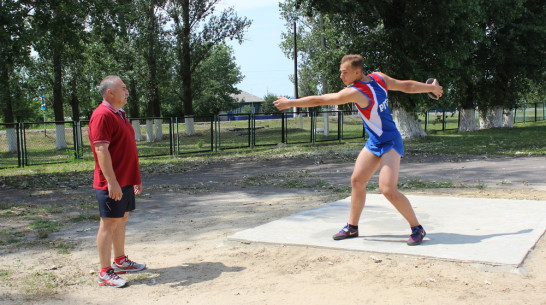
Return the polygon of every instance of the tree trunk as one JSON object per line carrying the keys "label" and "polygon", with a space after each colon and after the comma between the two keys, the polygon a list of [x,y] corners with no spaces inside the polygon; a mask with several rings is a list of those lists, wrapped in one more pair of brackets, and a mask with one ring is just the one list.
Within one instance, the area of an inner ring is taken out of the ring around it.
{"label": "tree trunk", "polygon": [[153,1],[149,3],[148,20],[148,30],[147,37],[148,49],[147,60],[149,76],[148,83],[149,84],[148,93],[149,98],[148,103],[149,103],[147,116],[160,117],[160,101],[158,84],[157,69],[157,59],[156,61],[157,53],[156,47],[157,31],[157,23],[154,10],[155,6]]}
{"label": "tree trunk", "polygon": [[163,137],[162,128],[162,120],[160,119],[154,119],[155,131],[155,141],[161,141]]}
{"label": "tree trunk", "polygon": [[[60,122],[64,121],[64,117],[62,95],[62,65],[61,52],[58,47],[53,47],[53,72],[54,76],[53,93],[53,104],[55,119],[55,121]],[[65,128],[63,123],[57,123],[56,128],[56,149],[63,149],[67,148],[65,136]]]}
{"label": "tree trunk", "polygon": [[146,141],[148,142],[152,142],[154,141],[153,128],[153,120],[149,119],[146,119]]}
{"label": "tree trunk", "polygon": [[476,112],[474,108],[469,108],[467,109],[460,109],[460,119],[458,131],[463,132],[474,131],[478,129],[477,127],[476,120]]}
{"label": "tree trunk", "polygon": [[[4,103],[5,106],[3,110],[4,122],[7,123],[13,123],[14,121],[12,102],[11,89],[10,91],[8,64],[2,59],[0,83],[0,101]],[[8,149],[9,153],[18,153],[17,140],[17,136],[15,126],[9,125],[6,129],[6,133],[8,144]]]}
{"label": "tree trunk", "polygon": [[484,112],[485,111],[480,111],[480,129],[498,128],[503,127],[503,109],[500,107],[496,107],[494,108],[488,109]]}
{"label": "tree trunk", "polygon": [[393,109],[393,118],[401,134],[403,139],[410,139],[418,137],[425,137],[426,134],[422,128],[414,113],[410,113],[401,107]]}
{"label": "tree trunk", "polygon": [[514,115],[513,110],[509,109],[511,110],[505,110],[503,113],[503,127],[507,128],[511,128],[513,127],[514,119]]}
{"label": "tree trunk", "polygon": [[66,139],[65,134],[65,125],[61,123],[62,124],[56,124],[56,149],[59,150],[66,149],[67,147]]}
{"label": "tree trunk", "polygon": [[196,134],[194,124],[194,120],[193,116],[185,116],[184,120],[185,120],[186,131],[186,135],[194,135]]}
{"label": "tree trunk", "polygon": [[324,126],[324,130],[323,132],[325,137],[329,136],[329,123],[328,118],[329,120],[328,113],[329,112],[324,112],[323,114]]}
{"label": "tree trunk", "polygon": [[19,151],[17,144],[17,137],[16,128],[12,125],[11,125],[6,128],[6,133],[8,144],[8,149],[9,153],[15,154]]}
{"label": "tree trunk", "polygon": [[192,85],[191,70],[190,36],[191,32],[189,13],[190,9],[189,4],[189,0],[182,0],[182,22],[183,26],[182,31],[183,35],[182,40],[182,54],[180,71],[182,80],[182,96],[184,107],[184,111],[186,127],[186,135],[195,135],[193,112],[193,98],[191,86]]}
{"label": "tree trunk", "polygon": [[[131,77],[129,81],[129,91],[130,93],[128,99],[128,109],[129,117],[132,118],[138,118],[139,116],[139,109],[137,95],[136,83],[135,79]],[[132,72],[132,68],[131,66],[131,70]],[[137,122],[138,124],[138,120],[136,120]]]}
{"label": "tree trunk", "polygon": [[9,68],[7,63],[3,59],[1,69],[2,69],[1,73],[0,82],[0,95],[1,101],[5,104],[4,111],[4,123],[13,123],[14,121],[12,101],[11,91],[10,87],[9,78]]}
{"label": "tree trunk", "polygon": [[131,120],[131,122],[134,130],[135,136],[135,140],[138,141],[142,141],[142,135],[140,127],[140,122],[138,119],[135,119]]}
{"label": "tree trunk", "polygon": [[76,80],[72,79],[70,83],[71,91],[71,97],[70,102],[72,110],[72,120],[75,121],[79,121],[80,117],[79,98],[78,100],[77,90],[76,86],[77,88]]}

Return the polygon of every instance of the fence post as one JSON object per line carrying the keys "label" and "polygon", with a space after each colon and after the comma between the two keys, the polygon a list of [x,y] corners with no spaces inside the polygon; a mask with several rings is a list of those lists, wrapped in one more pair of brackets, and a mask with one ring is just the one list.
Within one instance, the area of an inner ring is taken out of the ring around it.
{"label": "fence post", "polygon": [[315,112],[309,112],[310,114],[311,119],[310,126],[310,140],[311,144],[312,144],[316,143],[313,141],[315,140],[314,138],[315,130],[314,126]]}
{"label": "fence post", "polygon": [[219,140],[219,127],[218,116],[216,115],[214,115],[214,152],[218,152],[220,143]]}
{"label": "fence post", "polygon": [[180,153],[180,144],[179,127],[179,118],[177,117],[175,117],[175,122],[176,126],[175,130],[176,134],[176,154],[179,155]]}
{"label": "fence post", "polygon": [[77,132],[76,127],[77,129],[77,123],[76,121],[72,121],[73,138],[74,144],[73,143],[74,151],[74,156],[76,160],[77,160],[79,156],[78,151],[78,141]]}
{"label": "fence post", "polygon": [[534,106],[535,110],[535,116],[534,114],[535,120],[534,120],[536,123],[537,119],[537,103],[534,104],[535,108]]}
{"label": "fence post", "polygon": [[458,130],[459,130],[461,117],[461,112],[457,109],[458,114],[457,129]]}
{"label": "fence post", "polygon": [[425,132],[429,131],[428,130],[428,110],[425,110]]}
{"label": "fence post", "polygon": [[342,131],[342,116],[340,111],[339,110],[335,112],[337,112],[338,120],[338,143],[341,143]]}
{"label": "fence post", "polygon": [[285,134],[285,112],[282,112],[281,115],[281,134],[282,132],[281,139],[281,143],[286,143]]}
{"label": "fence post", "polygon": [[20,123],[16,123],[15,126],[16,135],[17,149],[18,167],[20,167],[22,166],[21,153],[21,145],[20,132],[21,128],[20,127]]}
{"label": "fence post", "polygon": [[442,119],[442,131],[445,131],[446,119],[445,113],[445,109],[443,110]]}
{"label": "fence post", "polygon": [[25,128],[26,128],[24,123],[21,123],[21,143],[22,163],[22,167],[28,166],[28,158],[26,148],[26,135]]}
{"label": "fence post", "polygon": [[250,113],[249,116],[249,146],[252,150],[254,148],[255,144],[255,119],[256,121],[255,113]]}
{"label": "fence post", "polygon": [[515,124],[517,120],[517,107],[515,107],[514,110],[514,116],[513,123]]}

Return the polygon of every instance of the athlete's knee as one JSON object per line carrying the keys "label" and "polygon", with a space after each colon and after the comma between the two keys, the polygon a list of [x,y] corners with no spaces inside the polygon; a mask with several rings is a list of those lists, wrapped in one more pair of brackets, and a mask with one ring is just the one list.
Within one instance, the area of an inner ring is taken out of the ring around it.
{"label": "athlete's knee", "polygon": [[380,190],[383,195],[389,200],[393,199],[394,197],[398,195],[399,192],[397,186],[392,184],[380,184],[379,187]]}
{"label": "athlete's knee", "polygon": [[351,180],[351,184],[352,188],[361,189],[365,189],[367,185],[368,181],[367,181],[363,179],[357,175],[352,175]]}

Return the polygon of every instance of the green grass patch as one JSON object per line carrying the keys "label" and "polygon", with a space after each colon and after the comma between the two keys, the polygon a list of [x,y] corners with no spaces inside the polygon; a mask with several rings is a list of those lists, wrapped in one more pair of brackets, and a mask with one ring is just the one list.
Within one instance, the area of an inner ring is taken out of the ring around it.
{"label": "green grass patch", "polygon": [[30,223],[29,223],[28,227],[32,230],[39,230],[49,232],[56,232],[60,228],[61,224],[60,222],[53,220],[37,220]]}
{"label": "green grass patch", "polygon": [[515,124],[513,128],[508,128],[488,129],[465,133],[454,131],[437,132],[436,134],[429,134],[426,138],[416,139],[405,141],[406,153],[413,153],[459,154],[481,155],[485,154],[496,155],[507,155],[511,156],[530,155],[544,156],[546,153],[546,121],[521,124]]}
{"label": "green grass patch", "polygon": [[451,181],[423,181],[420,179],[411,179],[404,182],[399,183],[398,185],[400,189],[424,189],[445,188],[449,188],[453,187],[453,182]]}
{"label": "green grass patch", "polygon": [[80,215],[70,218],[70,221],[73,222],[80,222],[89,220],[96,221],[100,220],[100,216],[98,214],[96,215]]}
{"label": "green grass patch", "polygon": [[25,277],[21,282],[23,291],[29,295],[42,296],[46,296],[54,294],[57,287],[61,286],[63,282],[62,278],[61,278],[53,272],[49,271],[36,271],[25,276]]}
{"label": "green grass patch", "polygon": [[[546,121],[515,124],[513,128],[488,129],[471,132],[448,131],[431,134],[424,138],[413,139],[405,141],[406,154],[444,154],[453,155],[458,154],[481,155],[487,154],[492,155],[519,156],[533,155],[542,156],[546,155],[546,137],[543,136],[546,131]],[[337,159],[341,162],[355,159],[363,146],[364,139],[357,139],[353,142],[345,142],[341,144],[334,142],[329,142],[318,145],[302,144],[283,147],[271,147],[241,148],[210,153],[206,153],[183,155],[176,157],[169,156],[140,159],[142,174],[159,174],[178,173],[188,169],[197,167],[201,164],[226,160],[233,161],[253,159],[265,160],[291,158],[322,158]],[[91,159],[61,164],[40,165],[22,168],[0,169],[0,184],[19,189],[31,188],[44,189],[57,189],[79,187],[92,185],[94,163]],[[0,205],[0,210],[9,210],[8,204]],[[196,146],[200,139],[196,139],[192,145]],[[309,132],[296,129],[292,132]],[[288,183],[296,186],[297,182]],[[291,120],[290,124],[294,124],[295,120]],[[308,137],[302,134],[301,138]]]}

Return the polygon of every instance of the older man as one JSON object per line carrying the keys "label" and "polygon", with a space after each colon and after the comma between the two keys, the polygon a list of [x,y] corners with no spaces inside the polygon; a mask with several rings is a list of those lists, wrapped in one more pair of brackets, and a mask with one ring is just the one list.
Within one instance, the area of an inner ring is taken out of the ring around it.
{"label": "older man", "polygon": [[[113,287],[122,287],[126,285],[126,281],[118,276],[118,274],[143,270],[147,265],[131,261],[125,254],[125,244],[126,224],[129,217],[129,212],[135,210],[135,194],[141,194],[142,188],[137,150],[133,129],[122,108],[126,104],[129,93],[124,83],[119,77],[110,75],[104,78],[100,83],[99,90],[103,98],[102,103],[94,110],[89,123],[89,137],[95,162],[94,181],[93,185],[99,205],[100,217],[100,223],[96,241],[99,254],[101,268],[98,281],[99,285]],[[114,253],[114,262],[110,266],[110,259],[113,247]]]}

